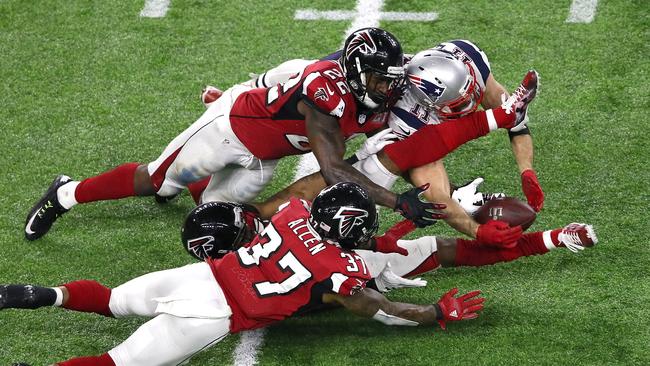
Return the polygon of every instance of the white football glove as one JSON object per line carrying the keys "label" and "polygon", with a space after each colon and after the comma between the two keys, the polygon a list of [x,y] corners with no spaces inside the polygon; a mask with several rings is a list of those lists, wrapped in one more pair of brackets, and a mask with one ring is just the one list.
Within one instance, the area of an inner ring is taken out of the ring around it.
{"label": "white football glove", "polygon": [[375,154],[382,150],[386,145],[391,144],[397,140],[398,136],[393,133],[392,129],[387,128],[368,138],[366,140],[359,150],[355,154],[358,160],[364,160],[370,156]]}
{"label": "white football glove", "polygon": [[386,266],[382,271],[375,279],[375,283],[379,291],[383,292],[387,292],[393,289],[403,288],[424,287],[427,285],[427,281],[420,278],[411,279],[407,279],[399,276],[392,272],[390,262],[388,262]]}
{"label": "white football glove", "polygon": [[452,192],[452,199],[456,200],[465,211],[470,215],[477,211],[485,202],[495,198],[505,197],[505,193],[494,193],[486,194],[478,191],[478,186],[483,183],[484,179],[480,176],[468,184],[459,187]]}
{"label": "white football glove", "polygon": [[[526,112],[524,119],[517,125],[509,129],[509,131],[513,132],[517,132],[522,130],[527,127],[527,123],[529,122],[529,118],[527,113],[528,111],[527,109]],[[509,96],[505,93],[501,93],[501,101],[502,105],[505,103]]]}

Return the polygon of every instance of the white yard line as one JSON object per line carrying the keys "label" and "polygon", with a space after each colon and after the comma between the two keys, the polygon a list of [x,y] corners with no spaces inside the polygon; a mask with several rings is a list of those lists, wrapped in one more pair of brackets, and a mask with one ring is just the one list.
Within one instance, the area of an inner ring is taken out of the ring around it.
{"label": "white yard line", "polygon": [[591,23],[594,19],[598,2],[598,0],[573,0],[570,8],[569,15],[565,22],[568,23]]}
{"label": "white yard line", "polygon": [[[335,21],[355,19],[357,12],[355,11],[322,11],[311,9],[304,9],[295,11],[294,19],[299,20],[330,20]],[[432,12],[381,12],[381,20],[396,21],[434,21],[438,19],[438,13]]]}
{"label": "white yard line", "polygon": [[258,363],[257,356],[264,341],[264,336],[266,333],[266,328],[256,329],[257,330],[245,331],[240,334],[240,339],[233,356],[233,365],[238,366],[246,366],[255,365]]}
{"label": "white yard line", "polygon": [[144,7],[140,13],[140,17],[156,18],[160,18],[164,17],[169,9],[170,4],[171,0],[146,0],[144,6]]}

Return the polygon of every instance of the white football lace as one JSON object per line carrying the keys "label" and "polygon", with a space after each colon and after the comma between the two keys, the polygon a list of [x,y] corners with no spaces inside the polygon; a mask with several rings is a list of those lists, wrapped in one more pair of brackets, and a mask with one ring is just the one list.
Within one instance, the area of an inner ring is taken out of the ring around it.
{"label": "white football lace", "polygon": [[[562,231],[559,237],[560,241],[571,251],[575,253],[585,248],[584,244],[580,238],[576,229],[571,231]],[[585,225],[583,230],[586,230],[586,234],[587,238],[591,239],[594,245],[598,240],[592,226],[590,225]]]}
{"label": "white football lace", "polygon": [[580,250],[584,250],[584,248],[577,232],[573,231],[568,232],[562,231],[560,235],[560,241],[564,244],[566,248],[575,253]]}
{"label": "white football lace", "polygon": [[502,106],[506,114],[510,114],[514,110],[513,107],[515,104],[523,98],[527,90],[525,86],[521,83],[519,86],[513,93],[505,102]]}

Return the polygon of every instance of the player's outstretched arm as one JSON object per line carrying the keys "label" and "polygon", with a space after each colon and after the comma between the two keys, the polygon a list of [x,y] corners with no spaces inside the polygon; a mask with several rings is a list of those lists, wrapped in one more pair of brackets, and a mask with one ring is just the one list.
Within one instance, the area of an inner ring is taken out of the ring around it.
{"label": "player's outstretched arm", "polygon": [[428,201],[446,204],[446,208],[442,211],[448,216],[443,220],[449,225],[456,230],[471,237],[475,238],[479,225],[458,203],[457,201],[451,198],[451,192],[450,183],[442,160],[437,161],[409,170],[409,175],[411,180],[414,185],[418,186],[426,183],[430,184],[429,188],[424,192],[424,196]]}
{"label": "player's outstretched arm", "polygon": [[385,189],[373,183],[366,177],[344,161],[343,157],[345,152],[345,142],[336,118],[332,116],[322,113],[314,108],[309,107],[304,103],[299,103],[298,109],[305,117],[309,142],[313,152],[319,163],[325,182],[329,185],[345,181],[354,182],[361,185],[366,188],[378,204],[388,207],[394,207],[397,199],[396,194]]}
{"label": "player's outstretched arm", "polygon": [[[538,212],[543,208],[544,194],[539,183],[533,167],[534,151],[533,140],[529,130],[525,125],[527,120],[522,127],[509,131],[509,136],[511,148],[521,177],[522,185],[522,189],[530,205]],[[486,92],[482,104],[485,109],[496,108],[500,105],[509,94],[503,86],[490,75],[486,83]],[[526,115],[525,120],[529,119]]]}
{"label": "player's outstretched arm", "polygon": [[300,198],[305,200],[312,201],[320,191],[326,187],[326,184],[323,175],[318,171],[301,178],[282,190],[278,192],[263,202],[254,204],[260,213],[260,217],[263,219],[270,219],[277,211],[279,206],[287,201],[292,197]]}
{"label": "player's outstretched arm", "polygon": [[365,187],[377,204],[399,211],[404,217],[414,221],[418,227],[422,227],[433,224],[442,216],[438,210],[438,206],[428,202],[424,202],[419,199],[420,190],[416,188],[398,195],[374,183],[364,175],[342,159],[345,152],[345,142],[336,117],[325,114],[303,102],[299,102],[298,111],[305,116],[308,139],[313,152],[320,166],[325,182],[329,185],[341,182],[353,182]]}
{"label": "player's outstretched arm", "polygon": [[365,288],[351,296],[344,296],[333,294],[323,294],[323,303],[338,303],[356,315],[367,318],[372,318],[388,325],[403,325],[407,326],[428,325],[438,322],[442,328],[446,330],[446,321],[456,321],[476,318],[483,307],[484,298],[479,297],[481,291],[475,291],[456,297],[458,289],[454,288],[442,296],[436,304],[428,305],[423,305],[395,302],[390,301],[382,294],[372,289]]}

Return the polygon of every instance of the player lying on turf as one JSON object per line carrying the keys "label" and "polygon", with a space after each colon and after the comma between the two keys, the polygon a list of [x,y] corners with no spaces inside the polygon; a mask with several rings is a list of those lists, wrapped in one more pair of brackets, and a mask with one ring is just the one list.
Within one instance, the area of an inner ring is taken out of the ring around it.
{"label": "player lying on turf", "polygon": [[[473,42],[466,40],[452,40],[441,43],[430,49],[421,51],[416,55],[406,55],[407,81],[410,85],[397,103],[391,107],[388,122],[394,133],[401,137],[409,136],[422,126],[453,120],[475,111],[479,104],[486,110],[496,108],[503,103],[507,91],[494,77],[487,55]],[[521,177],[522,189],[530,205],[539,212],[543,205],[544,195],[533,167],[533,144],[526,115],[525,121],[508,131],[512,149]],[[318,60],[310,60],[294,59],[286,62],[254,78],[246,83],[258,87],[266,87],[284,81],[308,64]],[[204,89],[201,98],[206,107],[220,96],[222,92],[216,88],[209,86]],[[323,59],[333,59],[339,57],[341,51],[337,51]],[[460,62],[451,62],[455,59]]]}
{"label": "player lying on turf", "polygon": [[[435,159],[445,154],[436,154],[436,148],[447,151],[447,147],[455,144],[447,142],[460,132],[472,131],[472,128],[465,129],[457,119],[475,111],[480,103],[486,110],[501,105],[506,94],[505,88],[493,78],[487,56],[472,41],[456,40],[442,43],[435,47],[421,52],[411,58],[406,67],[407,87],[399,101],[391,109],[387,116],[389,128],[368,139],[361,150],[354,155],[360,159],[353,166],[377,184],[390,189],[400,174],[406,173],[414,186],[430,184],[429,189],[423,193],[429,202],[446,203],[447,223],[460,232],[483,241],[497,243],[517,229],[500,230],[489,225],[481,227],[450,197],[449,181],[442,161]],[[517,127],[509,130],[511,144],[522,178],[522,187],[529,203],[539,212],[543,204],[543,193],[532,168],[533,146],[527,123],[527,110],[524,105],[520,112],[524,115],[523,120]],[[295,195],[310,200],[327,184],[321,174],[315,173],[297,182],[258,207],[264,218],[272,215],[280,204]],[[270,85],[281,81],[313,60],[291,60],[263,74],[248,83],[256,85]],[[438,124],[446,121],[455,122],[448,131],[434,135],[423,132],[413,139],[394,146],[388,146],[390,138],[406,138],[425,126]],[[516,92],[526,96],[528,103],[534,98],[537,82],[537,74],[528,74],[524,83],[526,88],[518,88]],[[208,105],[218,98],[221,92],[209,86],[202,95],[203,102]],[[192,186],[190,190],[197,201],[201,191]]]}
{"label": "player lying on turf", "polygon": [[[362,257],[372,278],[376,280],[376,287],[382,291],[392,288],[421,286],[427,283],[419,279],[411,280],[401,278],[416,276],[443,267],[470,266],[481,266],[516,260],[521,257],[545,254],[557,248],[567,248],[574,253],[597,244],[597,238],[592,225],[576,223],[569,224],[562,228],[524,234],[518,238],[513,246],[506,248],[495,246],[475,240],[426,236],[411,240],[398,240],[415,228],[411,222],[405,220],[387,231],[383,236],[373,238],[366,245],[355,248],[355,253]],[[253,205],[223,202],[210,202],[199,206],[189,213],[184,223],[181,237],[183,246],[191,256],[202,261],[206,258],[218,258],[244,245],[263,228],[262,221]],[[515,211],[516,207],[505,206],[501,209]],[[508,213],[504,212],[501,217],[512,217]]]}
{"label": "player lying on turf", "polygon": [[285,83],[263,89],[237,85],[230,89],[195,122],[168,145],[158,159],[148,164],[132,163],[123,164],[113,170],[79,182],[64,176],[57,177],[40,200],[31,209],[26,219],[25,238],[35,240],[47,233],[56,219],[78,203],[157,194],[164,197],[176,195],[189,184],[213,176],[205,192],[205,201],[220,200],[244,202],[254,199],[272,178],[274,170],[280,158],[313,151],[320,165],[324,180],[331,184],[341,181],[355,181],[367,188],[378,204],[394,209],[423,226],[434,223],[431,204],[418,200],[419,189],[414,189],[398,195],[374,183],[343,160],[346,140],[356,134],[374,131],[383,128],[385,122],[366,118],[371,112],[386,109],[397,95],[404,76],[402,48],[393,34],[377,28],[365,28],[355,32],[347,38],[344,52],[338,60],[325,60],[310,64]]}
{"label": "player lying on turf", "polygon": [[35,309],[45,306],[57,306],[76,311],[91,312],[110,317],[137,315],[153,318],[136,330],[128,339],[102,355],[72,359],[57,364],[61,366],[143,366],[178,365],[188,360],[192,355],[217,343],[229,334],[266,326],[303,311],[326,304],[339,304],[356,315],[377,320],[389,325],[427,325],[476,318],[484,300],[476,290],[456,298],[457,289],[450,290],[434,305],[420,305],[391,302],[380,293],[365,286],[370,277],[367,266],[361,257],[352,251],[358,244],[367,242],[376,232],[378,225],[375,204],[365,189],[354,183],[339,183],[322,191],[315,199],[310,209],[306,201],[293,199],[279,211],[261,233],[249,244],[218,259],[144,275],[111,290],[94,281],[76,281],[52,288],[21,285],[5,285],[0,287],[0,309],[19,308]]}

